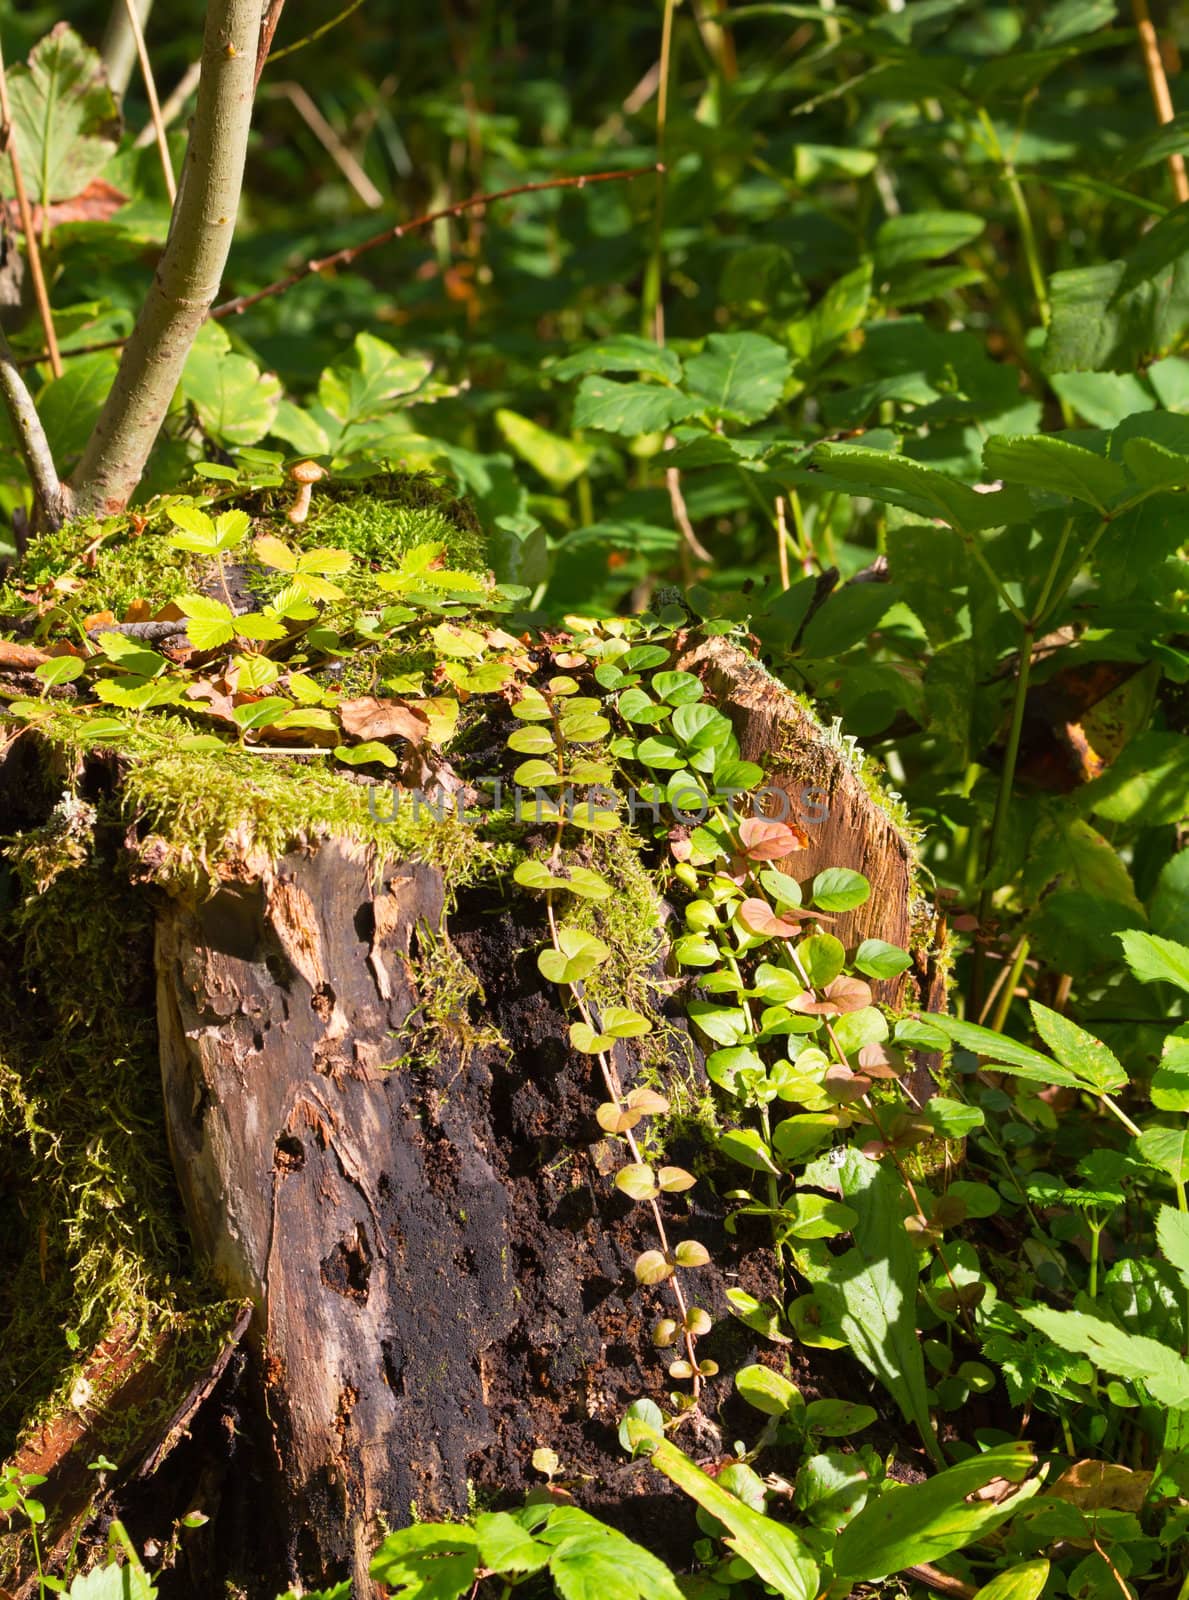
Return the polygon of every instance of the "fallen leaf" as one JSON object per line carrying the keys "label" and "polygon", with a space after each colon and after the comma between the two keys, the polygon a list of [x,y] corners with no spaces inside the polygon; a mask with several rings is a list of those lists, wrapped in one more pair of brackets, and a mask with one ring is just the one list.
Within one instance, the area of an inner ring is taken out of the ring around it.
{"label": "fallen leaf", "polygon": [[1093,1459],[1083,1459],[1072,1464],[1053,1484],[1046,1494],[1087,1510],[1104,1509],[1138,1512],[1146,1500],[1153,1474],[1149,1471],[1134,1471],[1123,1466]]}
{"label": "fallen leaf", "polygon": [[356,699],[343,701],[338,708],[343,729],[350,735],[363,741],[401,738],[414,745],[419,744],[426,736],[429,729],[429,720],[425,715],[398,701],[367,696]]}
{"label": "fallen leaf", "polygon": [[0,669],[28,671],[51,659],[49,653],[38,648],[0,640]]}
{"label": "fallen leaf", "polygon": [[[127,202],[129,197],[101,178],[94,178],[75,196],[51,202],[47,212],[50,226],[75,222],[100,222],[108,220]],[[8,201],[6,209],[9,223],[15,230],[21,230],[20,208],[15,201]],[[45,219],[45,209],[38,203],[31,207],[34,230],[40,233]]]}

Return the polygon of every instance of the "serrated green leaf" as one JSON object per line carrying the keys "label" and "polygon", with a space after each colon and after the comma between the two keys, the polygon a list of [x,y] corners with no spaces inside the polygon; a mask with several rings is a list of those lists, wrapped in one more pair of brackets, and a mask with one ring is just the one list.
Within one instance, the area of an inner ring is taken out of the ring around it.
{"label": "serrated green leaf", "polygon": [[464,1523],[452,1524],[420,1523],[387,1535],[371,1560],[369,1572],[372,1577],[394,1589],[402,1600],[455,1600],[472,1587],[479,1562],[478,1536],[474,1528]]}
{"label": "serrated green leaf", "polygon": [[7,68],[15,140],[30,198],[41,205],[79,195],[102,171],[114,153],[120,128],[119,114],[99,56],[66,23],[59,23],[33,47],[26,64],[16,63]]}
{"label": "serrated green leaf", "polygon": [[1176,1408],[1189,1406],[1189,1364],[1172,1348],[1146,1336],[1126,1332],[1103,1318],[1076,1311],[1058,1311],[1042,1307],[1021,1309],[1020,1315],[1062,1349],[1087,1357],[1096,1367],[1133,1381],[1141,1381],[1158,1404]]}
{"label": "serrated green leaf", "polygon": [[1189,992],[1189,947],[1168,939],[1136,930],[1132,930],[1119,934],[1127,963],[1134,976],[1141,982],[1169,982]]}
{"label": "serrated green leaf", "polygon": [[575,401],[574,424],[576,428],[593,428],[630,437],[669,429],[676,423],[697,414],[703,406],[677,389],[650,384],[621,382],[602,376],[588,376],[582,382]]}
{"label": "serrated green leaf", "polygon": [[633,372],[657,378],[674,385],[681,381],[681,361],[673,351],[645,339],[630,335],[615,335],[586,346],[560,359],[546,369],[549,376],[563,380],[594,373],[617,372]]}
{"label": "serrated green leaf", "polygon": [[573,1506],[555,1509],[539,1537],[554,1548],[549,1561],[549,1571],[561,1600],[683,1600],[669,1569],[661,1561],[629,1539]]}
{"label": "serrated green leaf", "polygon": [[725,334],[711,334],[707,339],[703,351],[686,361],[685,384],[687,391],[714,414],[748,423],[759,421],[770,413],[778,404],[791,371],[791,362],[787,349],[758,333],[741,332]]}
{"label": "serrated green leaf", "polygon": [[1083,1083],[1088,1084],[1098,1093],[1110,1093],[1127,1085],[1128,1076],[1113,1053],[1106,1046],[1065,1017],[1033,1000],[1030,1007],[1036,1029],[1058,1060]]}

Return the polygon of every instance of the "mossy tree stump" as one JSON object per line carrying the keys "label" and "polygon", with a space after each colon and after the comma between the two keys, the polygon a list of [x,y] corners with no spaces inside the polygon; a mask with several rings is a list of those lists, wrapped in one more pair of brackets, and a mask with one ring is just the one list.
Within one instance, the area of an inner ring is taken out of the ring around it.
{"label": "mossy tree stump", "polygon": [[[320,1584],[350,1575],[368,1596],[367,1560],[385,1524],[465,1511],[473,1499],[539,1485],[532,1451],[549,1445],[582,1502],[655,1541],[656,1506],[615,1442],[625,1404],[644,1394],[663,1401],[671,1382],[649,1336],[665,1290],[636,1288],[633,1259],[654,1244],[646,1220],[610,1183],[618,1159],[594,1120],[603,1093],[590,1058],[570,1048],[566,1010],[535,964],[545,933],[542,911],[510,882],[510,857],[459,822],[383,829],[368,821],[368,787],[340,772],[226,749],[216,760],[179,750],[169,721],[138,721],[120,755],[74,744],[49,726],[10,743],[0,773],[17,809],[26,857],[44,852],[59,896],[103,873],[155,920],[156,1018],[161,1067],[160,1118],[195,1253],[214,1285],[202,1292],[249,1305],[248,1362],[232,1362],[172,1456],[134,1430],[95,1506],[157,1534],[201,1492],[210,1524],[186,1536],[161,1594],[205,1592],[228,1580],[264,1600],[286,1583]],[[913,839],[878,787],[801,703],[736,646],[720,638],[678,647],[678,664],[703,676],[709,699],[731,715],[744,759],[759,761],[795,816],[812,790],[808,849],[785,864],[803,880],[826,867],[852,867],[872,882],[872,901],[830,924],[844,943],[879,938],[910,950],[913,967],[875,992],[891,1008],[937,1009],[945,998],[939,935],[917,880]],[[634,846],[592,843],[620,893],[583,911],[618,951],[619,975],[659,1023],[649,1041],[615,1046],[625,1088],[643,1071],[670,1087],[679,1114],[657,1134],[702,1181],[666,1203],[675,1226],[709,1246],[713,1264],[697,1273],[698,1298],[717,1322],[698,1349],[721,1363],[702,1404],[709,1448],[737,1366],[756,1356],[757,1338],[727,1313],[726,1280],[764,1297],[777,1283],[758,1222],[728,1234],[696,1108],[707,1082],[683,1013],[694,979],[664,972],[669,915]],[[97,810],[63,854],[55,798],[64,791]],[[57,957],[31,930],[28,968],[39,984]],[[794,1354],[810,1389],[822,1364]],[[493,726],[490,747],[503,749],[507,728]],[[235,1439],[233,1467],[214,1470]]]}

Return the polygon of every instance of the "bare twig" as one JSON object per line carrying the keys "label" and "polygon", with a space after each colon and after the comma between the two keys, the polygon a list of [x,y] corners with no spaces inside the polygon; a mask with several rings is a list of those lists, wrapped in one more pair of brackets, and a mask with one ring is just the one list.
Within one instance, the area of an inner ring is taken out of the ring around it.
{"label": "bare twig", "polygon": [[[676,467],[668,467],[666,471],[666,484],[669,495],[674,520],[688,548],[697,559],[713,565],[713,557],[698,538],[692,524],[681,488],[680,473]],[[669,445],[674,442],[670,438]]]}
{"label": "bare twig", "polygon": [[124,0],[130,29],[135,45],[150,111],[150,118],[155,136],[169,200],[172,207],[176,199],[177,189],[152,68],[146,45],[138,9],[139,0]]}
{"label": "bare twig", "polygon": [[[195,61],[189,65],[176,86],[161,106],[161,125],[166,129],[177,119],[197,86],[201,75],[201,61]],[[146,148],[153,141],[155,134],[154,124],[149,122],[134,139],[134,147],[138,149]]]}
{"label": "bare twig", "polygon": [[788,553],[789,538],[786,519],[784,496],[777,496],[775,502],[779,574],[782,590],[787,591],[790,586],[790,575]]}
{"label": "bare twig", "polygon": [[[591,184],[612,181],[630,181],[658,170],[655,166],[564,177],[473,196],[384,231],[355,246],[348,247],[324,258],[309,261],[298,271],[250,295],[238,297],[214,307],[207,315],[214,321],[240,314],[259,301],[282,293],[313,274],[351,264],[361,254],[402,238],[437,221],[502,200],[525,194],[568,188],[581,188]],[[70,347],[62,353],[67,357],[80,356],[124,347],[130,341],[118,338]],[[20,358],[18,366],[35,365],[46,358],[41,354]]]}
{"label": "bare twig", "polygon": [[[1164,125],[1174,119],[1174,111],[1159,40],[1149,12],[1147,0],[1132,0],[1132,7],[1139,36],[1151,95],[1159,122]],[[1178,151],[1168,155],[1167,162],[1178,204],[1189,201],[1189,179],[1183,155]]]}
{"label": "bare twig", "polygon": [[266,63],[269,58],[272,42],[278,27],[285,0],[268,0],[261,22],[253,84],[253,90],[257,88]]}
{"label": "bare twig", "polygon": [[[0,52],[0,147],[7,150],[12,171],[13,183],[26,244],[34,293],[45,336],[48,357],[53,375],[60,378],[63,371],[41,261],[39,248],[16,145],[4,59]],[[50,197],[45,194],[43,200],[47,211]]]}
{"label": "bare twig", "polygon": [[[103,40],[101,53],[108,84],[117,99],[122,99],[130,80],[137,53],[135,41],[124,0],[114,0]],[[153,0],[135,0],[138,27],[143,28],[151,12]]]}
{"label": "bare twig", "polygon": [[69,509],[69,493],[60,482],[45,432],[31,395],[17,367],[6,338],[0,330],[0,388],[33,489],[36,512],[34,521],[39,525],[52,528],[60,526]]}
{"label": "bare twig", "polygon": [[271,62],[275,62],[300,50],[324,36],[357,10],[363,4],[363,0],[352,0],[332,18],[302,38],[269,55],[267,59]]}
{"label": "bare twig", "polygon": [[188,622],[184,618],[176,621],[152,621],[137,623],[108,623],[98,625],[88,630],[88,638],[94,638],[103,633],[116,633],[130,638],[153,642],[185,634]]}
{"label": "bare twig", "polygon": [[241,192],[253,95],[253,79],[260,28],[259,0],[210,0],[207,11],[197,108],[167,242],[112,387],[73,479],[81,512],[106,516],[121,511],[138,483],[196,335],[217,292],[228,256]]}
{"label": "bare twig", "polygon": [[314,135],[323,146],[363,203],[374,210],[381,207],[386,199],[369,177],[352,152],[322,114],[314,100],[300,84],[290,81],[269,84],[266,93],[286,97]]}
{"label": "bare twig", "polygon": [[295,272],[251,294],[241,296],[216,306],[210,313],[211,317],[219,319],[239,314],[263,300],[286,291],[311,275],[352,264],[362,255],[440,220],[460,215],[473,209],[525,194],[569,188],[581,189],[591,184],[615,181],[628,181],[662,170],[660,163],[648,166],[558,178],[516,186],[504,190],[472,196],[388,229],[354,246],[346,247],[323,258],[310,260]]}

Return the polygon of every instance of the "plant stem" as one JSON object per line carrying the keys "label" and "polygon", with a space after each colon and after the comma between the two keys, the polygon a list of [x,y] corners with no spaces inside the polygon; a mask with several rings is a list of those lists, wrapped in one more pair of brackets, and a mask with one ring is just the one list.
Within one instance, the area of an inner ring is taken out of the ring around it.
{"label": "plant stem", "polygon": [[[39,247],[17,147],[9,97],[6,71],[3,56],[0,52],[0,145],[7,150],[12,173],[13,185],[25,241],[34,293],[45,337],[48,357],[53,375],[61,378],[63,370],[41,260]],[[43,218],[48,216],[50,196],[43,193]]]}
{"label": "plant stem", "polygon": [[6,337],[0,329],[0,392],[12,424],[22,458],[33,488],[36,527],[58,528],[70,511],[70,493],[60,482],[45,431],[31,395],[17,366]]}
{"label": "plant stem", "polygon": [[145,41],[138,9],[141,0],[124,0],[129,28],[133,37],[149,106],[151,123],[154,131],[167,192],[172,207],[176,201],[177,189],[153,72]]}
{"label": "plant stem", "polygon": [[1018,654],[1017,680],[1000,784],[993,815],[985,867],[986,876],[978,904],[978,916],[981,923],[990,909],[993,888],[990,877],[997,859],[1010,807],[1030,676],[1035,625],[1030,621],[1024,627]]}
{"label": "plant stem", "polygon": [[137,485],[197,333],[217,293],[229,251],[240,197],[252,104],[252,87],[260,25],[259,0],[211,0],[207,15],[195,121],[165,249],[105,405],[88,442],[74,479],[80,512],[106,516],[123,510]]}
{"label": "plant stem", "polygon": [[992,1031],[999,1033],[1003,1032],[1012,1002],[1029,953],[1030,945],[1028,938],[1024,937],[1020,940],[1002,990],[990,1027]]}
{"label": "plant stem", "polygon": [[[137,56],[136,35],[133,30],[126,0],[114,0],[102,45],[101,54],[108,84],[117,100],[122,99],[128,85]],[[152,10],[153,0],[131,0],[136,9],[137,31],[142,29]]]}
{"label": "plant stem", "polygon": [[1052,316],[1045,276],[1040,260],[1036,237],[1028,204],[1013,163],[1003,151],[994,123],[986,109],[980,107],[978,116],[987,138],[989,152],[1001,167],[1019,227],[1021,240],[1032,286],[1042,323],[1047,326]]}
{"label": "plant stem", "polygon": [[[1159,43],[1146,0],[1132,0],[1132,9],[1140,39],[1149,86],[1158,121],[1164,125],[1174,120],[1174,111]],[[1175,152],[1168,156],[1167,163],[1177,202],[1182,204],[1189,200],[1189,178],[1183,153]]]}
{"label": "plant stem", "polygon": [[664,344],[664,310],[663,295],[664,173],[673,25],[676,0],[664,0],[657,98],[656,129],[658,171],[653,221],[653,237],[645,272],[641,300],[643,337],[651,337],[659,344]]}

